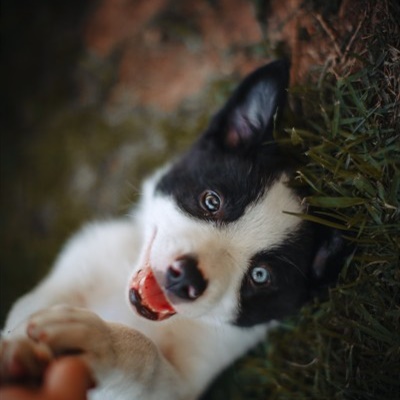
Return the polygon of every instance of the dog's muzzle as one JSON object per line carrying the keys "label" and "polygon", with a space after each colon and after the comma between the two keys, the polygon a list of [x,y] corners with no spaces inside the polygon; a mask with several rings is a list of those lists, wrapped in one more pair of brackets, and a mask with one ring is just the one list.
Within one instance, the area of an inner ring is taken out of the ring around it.
{"label": "dog's muzzle", "polygon": [[183,256],[176,259],[167,269],[164,275],[158,277],[162,283],[161,285],[158,280],[154,275],[152,268],[148,265],[144,268],[138,271],[131,282],[129,290],[129,300],[139,315],[151,320],[160,321],[168,318],[177,313],[173,305],[183,301],[188,302],[194,301],[203,294],[207,286],[207,281],[203,276],[198,266],[197,260],[191,256]]}

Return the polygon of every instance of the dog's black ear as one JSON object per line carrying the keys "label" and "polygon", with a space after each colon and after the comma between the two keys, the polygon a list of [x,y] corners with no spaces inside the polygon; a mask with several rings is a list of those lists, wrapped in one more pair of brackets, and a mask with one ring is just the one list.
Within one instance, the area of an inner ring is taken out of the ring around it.
{"label": "dog's black ear", "polygon": [[275,118],[282,110],[286,101],[289,78],[289,63],[285,60],[278,60],[258,69],[244,79],[225,105],[214,118],[207,133],[217,139],[222,146],[231,149],[237,149],[248,148],[259,145],[264,142],[272,141],[274,128]]}
{"label": "dog's black ear", "polygon": [[348,256],[352,253],[354,249],[350,242],[343,238],[343,234],[338,230],[325,227],[321,227],[317,229],[316,240],[316,246],[314,256],[312,262],[312,270],[311,270],[313,286],[315,293],[319,293],[327,287],[332,286],[336,283],[340,272],[344,265]]}

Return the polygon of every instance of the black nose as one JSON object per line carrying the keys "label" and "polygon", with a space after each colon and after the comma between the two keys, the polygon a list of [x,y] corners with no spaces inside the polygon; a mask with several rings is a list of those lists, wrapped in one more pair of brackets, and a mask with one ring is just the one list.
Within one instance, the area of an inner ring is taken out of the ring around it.
{"label": "black nose", "polygon": [[190,256],[184,256],[175,260],[168,268],[166,276],[166,289],[178,297],[188,300],[194,300],[200,296],[205,290],[207,286],[207,283],[198,267],[198,264],[196,259]]}

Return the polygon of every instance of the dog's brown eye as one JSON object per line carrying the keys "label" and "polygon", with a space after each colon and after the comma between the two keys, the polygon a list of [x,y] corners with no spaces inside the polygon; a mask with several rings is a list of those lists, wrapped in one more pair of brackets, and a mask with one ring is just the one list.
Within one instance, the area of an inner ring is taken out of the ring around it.
{"label": "dog's brown eye", "polygon": [[265,265],[261,264],[256,266],[250,271],[250,275],[253,282],[257,285],[262,285],[266,286],[270,285],[272,281],[272,277],[269,268]]}
{"label": "dog's brown eye", "polygon": [[203,209],[212,214],[216,213],[220,210],[222,203],[221,197],[215,192],[210,190],[211,191],[205,191],[202,195],[200,201],[200,203]]}

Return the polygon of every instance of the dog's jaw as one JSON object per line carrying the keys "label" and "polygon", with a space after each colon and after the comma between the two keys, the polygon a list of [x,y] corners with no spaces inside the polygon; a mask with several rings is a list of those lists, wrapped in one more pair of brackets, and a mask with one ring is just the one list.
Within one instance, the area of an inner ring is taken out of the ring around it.
{"label": "dog's jaw", "polygon": [[160,321],[168,318],[177,313],[167,299],[162,289],[155,278],[150,266],[146,268],[139,270],[132,281],[129,291],[129,301],[135,308],[139,315],[151,320]]}

